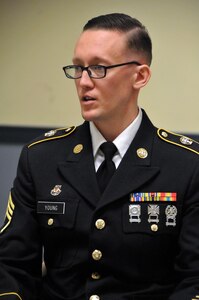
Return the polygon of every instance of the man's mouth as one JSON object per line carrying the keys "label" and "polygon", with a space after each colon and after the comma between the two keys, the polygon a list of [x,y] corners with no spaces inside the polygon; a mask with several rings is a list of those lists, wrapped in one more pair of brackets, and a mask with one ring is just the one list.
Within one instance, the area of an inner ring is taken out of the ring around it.
{"label": "man's mouth", "polygon": [[86,96],[82,97],[82,100],[85,101],[94,101],[96,99],[94,98],[89,96]]}

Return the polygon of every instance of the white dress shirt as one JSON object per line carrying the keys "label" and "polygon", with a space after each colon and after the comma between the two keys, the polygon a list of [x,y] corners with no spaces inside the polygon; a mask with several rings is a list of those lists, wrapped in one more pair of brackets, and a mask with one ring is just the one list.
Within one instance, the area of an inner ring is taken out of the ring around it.
{"label": "white dress shirt", "polygon": [[[115,154],[113,158],[113,162],[114,162],[117,169],[119,165],[126,152],[134,138],[140,126],[142,119],[142,111],[139,107],[139,112],[135,120],[118,136],[116,138],[113,142],[117,148],[118,150]],[[90,122],[90,130],[92,142],[93,149],[93,153],[95,168],[96,172],[104,159],[104,155],[102,151],[99,148],[102,143],[106,142],[105,138],[104,138],[96,127],[93,122]]]}

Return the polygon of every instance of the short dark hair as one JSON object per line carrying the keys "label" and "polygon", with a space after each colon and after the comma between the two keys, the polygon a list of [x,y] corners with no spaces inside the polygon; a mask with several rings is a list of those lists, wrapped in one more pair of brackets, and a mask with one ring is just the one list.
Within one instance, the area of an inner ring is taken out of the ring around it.
{"label": "short dark hair", "polygon": [[115,30],[126,33],[130,32],[128,39],[127,45],[129,49],[132,49],[138,52],[142,52],[145,56],[149,65],[151,64],[152,58],[152,44],[151,39],[147,30],[145,26],[137,19],[125,14],[119,13],[110,13],[112,14],[101,15],[93,18],[88,21],[83,28],[83,32],[90,29],[96,29]]}

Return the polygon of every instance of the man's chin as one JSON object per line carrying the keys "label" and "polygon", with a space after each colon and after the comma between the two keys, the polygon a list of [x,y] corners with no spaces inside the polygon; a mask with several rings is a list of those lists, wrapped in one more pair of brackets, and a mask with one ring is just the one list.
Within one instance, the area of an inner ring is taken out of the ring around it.
{"label": "man's chin", "polygon": [[82,112],[82,117],[85,121],[89,121],[96,122],[94,121],[98,119],[96,115],[91,113],[86,112]]}

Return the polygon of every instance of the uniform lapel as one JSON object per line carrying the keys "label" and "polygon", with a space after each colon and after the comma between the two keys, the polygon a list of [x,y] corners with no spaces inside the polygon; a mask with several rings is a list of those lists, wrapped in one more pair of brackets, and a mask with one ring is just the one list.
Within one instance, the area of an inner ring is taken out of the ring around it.
{"label": "uniform lapel", "polygon": [[[133,192],[137,192],[143,185],[156,176],[159,172],[159,168],[151,166],[151,158],[153,147],[153,142],[156,130],[143,110],[143,119],[140,127],[134,139],[126,153],[119,167],[113,176],[107,188],[102,196],[101,195],[98,187],[94,165],[91,140],[88,122],[86,122],[78,128],[73,140],[69,147],[69,152],[67,156],[67,161],[59,164],[59,169],[65,180],[87,200],[94,206],[101,207],[119,199],[120,198]],[[140,158],[136,152],[141,148],[146,150],[148,154],[146,158]],[[83,150],[78,153],[74,153],[73,148],[79,144],[83,145]]]}
{"label": "uniform lapel", "polygon": [[[153,147],[153,142],[155,133],[156,135],[156,130],[143,110],[143,119],[140,127],[134,139],[126,153],[122,161],[110,182],[101,199],[99,203],[100,207],[118,199],[133,192],[137,192],[143,185],[156,176],[159,172],[159,168],[151,166],[151,158]],[[137,150],[141,148],[146,150],[148,154],[146,158],[142,158],[138,156]]]}
{"label": "uniform lapel", "polygon": [[[100,194],[96,178],[95,170],[94,165],[91,140],[90,135],[89,126],[86,121],[83,125],[78,128],[73,140],[73,144],[69,145],[70,149],[69,148],[69,153],[67,156],[67,161],[59,164],[59,169],[62,175],[64,176],[65,180],[87,200],[96,207],[96,202],[98,202],[100,198]],[[83,149],[79,153],[75,153],[74,148],[78,145],[82,145]]]}

